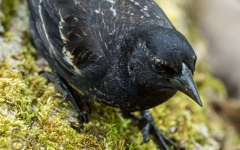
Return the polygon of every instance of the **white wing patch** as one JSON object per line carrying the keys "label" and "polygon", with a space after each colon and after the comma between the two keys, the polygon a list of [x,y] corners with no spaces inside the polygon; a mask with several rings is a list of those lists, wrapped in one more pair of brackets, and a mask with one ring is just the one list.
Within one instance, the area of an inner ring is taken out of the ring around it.
{"label": "white wing patch", "polygon": [[116,16],[117,12],[116,14],[116,9],[113,8],[113,6],[109,9],[113,12],[113,16]]}
{"label": "white wing patch", "polygon": [[116,3],[114,0],[106,0],[109,2],[113,4]]}
{"label": "white wing patch", "polygon": [[135,3],[135,5],[141,5],[139,3],[133,0],[130,0],[130,1]]}
{"label": "white wing patch", "polygon": [[63,47],[62,53],[64,57],[63,57],[66,62],[72,66],[74,66],[72,62],[72,58],[73,58],[72,54],[68,51],[67,51],[65,47]]}

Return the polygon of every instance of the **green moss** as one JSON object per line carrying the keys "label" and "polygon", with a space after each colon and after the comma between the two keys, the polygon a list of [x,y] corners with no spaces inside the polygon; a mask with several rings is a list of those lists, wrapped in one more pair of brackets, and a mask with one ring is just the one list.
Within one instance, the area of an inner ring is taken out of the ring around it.
{"label": "green moss", "polygon": [[10,22],[14,16],[18,7],[19,1],[20,0],[2,0],[1,8],[2,8],[3,17],[1,18],[1,22],[5,30],[7,30]]}

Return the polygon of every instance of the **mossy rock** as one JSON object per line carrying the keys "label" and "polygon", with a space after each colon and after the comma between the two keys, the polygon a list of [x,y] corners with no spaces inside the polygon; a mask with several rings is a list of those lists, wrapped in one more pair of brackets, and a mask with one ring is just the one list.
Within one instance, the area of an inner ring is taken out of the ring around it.
{"label": "mossy rock", "polygon": [[[122,117],[118,109],[107,106],[90,100],[92,108],[92,113],[89,117],[89,123],[85,124],[78,119],[78,115],[73,106],[68,102],[60,103],[62,96],[56,89],[53,83],[50,83],[43,75],[38,73],[43,69],[36,65],[37,54],[32,45],[27,31],[22,33],[23,40],[22,41],[22,53],[16,56],[12,56],[11,59],[16,60],[17,64],[13,67],[8,58],[1,62],[0,67],[0,145],[0,149],[98,149],[140,149],[150,149],[148,150],[158,149],[152,140],[145,144],[141,145],[142,139],[141,133],[133,122]],[[177,145],[189,150],[197,147],[212,146],[208,141],[209,139],[214,140],[211,136],[211,132],[213,124],[208,119],[206,115],[208,107],[209,93],[218,99],[223,99],[226,93],[223,84],[218,80],[212,77],[200,59],[195,78],[204,107],[200,107],[184,94],[178,93],[170,100],[163,104],[150,110],[159,128],[169,137],[177,141]],[[169,14],[170,20],[176,22],[175,18],[180,18],[186,15],[177,4],[173,1],[158,1],[164,7],[170,5],[178,9],[176,14]],[[191,31],[195,37],[201,37],[193,30],[189,31],[185,26],[188,25],[178,22],[188,34],[188,38],[192,41],[192,45],[195,45],[196,40],[191,40]],[[1,22],[7,27],[11,19]],[[3,0],[3,2],[8,1],[9,5],[13,5],[14,0]],[[222,126],[214,126],[216,130],[221,131]],[[15,40],[11,36],[8,40]],[[14,12],[17,4],[14,3]],[[9,18],[13,17],[11,11]],[[45,67],[46,71],[52,69]],[[199,43],[205,45],[204,41]],[[11,10],[2,10],[5,12]]]}

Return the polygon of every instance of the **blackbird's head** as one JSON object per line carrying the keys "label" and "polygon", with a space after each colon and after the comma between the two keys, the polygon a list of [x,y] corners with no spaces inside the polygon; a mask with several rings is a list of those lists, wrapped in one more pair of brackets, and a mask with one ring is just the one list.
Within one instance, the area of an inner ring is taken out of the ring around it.
{"label": "blackbird's head", "polygon": [[147,30],[138,34],[134,43],[133,51],[128,65],[129,75],[131,76],[132,80],[139,88],[143,93],[159,96],[160,102],[161,103],[167,100],[175,94],[178,90],[186,94],[201,106],[202,104],[199,96],[192,76],[195,70],[195,65],[197,57],[191,46],[183,35],[174,29],[162,28],[154,28],[156,29]]}

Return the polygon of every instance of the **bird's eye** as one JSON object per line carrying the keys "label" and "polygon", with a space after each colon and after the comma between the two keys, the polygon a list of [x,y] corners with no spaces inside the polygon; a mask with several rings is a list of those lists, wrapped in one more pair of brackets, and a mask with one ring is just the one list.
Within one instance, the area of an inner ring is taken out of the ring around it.
{"label": "bird's eye", "polygon": [[153,67],[154,67],[155,70],[160,73],[164,73],[165,71],[165,70],[161,63],[159,62],[155,62]]}

